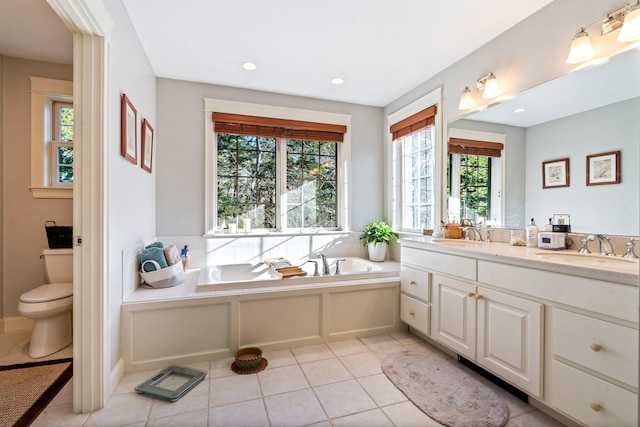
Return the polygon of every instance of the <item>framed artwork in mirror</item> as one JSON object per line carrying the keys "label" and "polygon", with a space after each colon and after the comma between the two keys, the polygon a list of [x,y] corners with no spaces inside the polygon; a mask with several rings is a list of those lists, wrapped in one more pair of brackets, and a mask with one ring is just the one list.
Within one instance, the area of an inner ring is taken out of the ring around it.
{"label": "framed artwork in mirror", "polygon": [[150,173],[152,172],[153,138],[154,140],[154,129],[145,118],[142,125],[141,152],[141,167],[145,170]]}
{"label": "framed artwork in mirror", "polygon": [[568,187],[570,183],[569,162],[569,158],[560,159],[542,162],[543,185],[543,189],[550,188]]}
{"label": "framed artwork in mirror", "polygon": [[129,99],[126,94],[122,94],[121,107],[121,155],[127,160],[134,164],[137,164],[137,111]]}
{"label": "framed artwork in mirror", "polygon": [[587,186],[614,184],[621,183],[620,160],[621,151],[614,151],[603,153],[590,155],[586,156]]}

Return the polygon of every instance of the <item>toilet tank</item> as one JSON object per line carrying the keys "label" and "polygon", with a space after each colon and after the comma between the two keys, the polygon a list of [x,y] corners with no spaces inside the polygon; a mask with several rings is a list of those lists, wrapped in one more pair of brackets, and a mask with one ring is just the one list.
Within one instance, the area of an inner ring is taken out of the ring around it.
{"label": "toilet tank", "polygon": [[47,283],[67,283],[73,281],[73,249],[43,249],[42,253],[45,264],[45,270]]}

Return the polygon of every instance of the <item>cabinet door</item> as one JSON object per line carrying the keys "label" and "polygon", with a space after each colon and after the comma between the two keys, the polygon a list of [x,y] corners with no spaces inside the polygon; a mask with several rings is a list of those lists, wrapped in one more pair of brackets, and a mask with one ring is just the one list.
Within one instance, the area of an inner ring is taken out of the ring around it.
{"label": "cabinet door", "polygon": [[475,323],[476,315],[475,286],[462,281],[434,274],[433,279],[432,331],[432,337],[467,358],[474,360],[476,349],[476,330]]}
{"label": "cabinet door", "polygon": [[537,397],[541,397],[542,323],[543,305],[539,303],[479,287],[476,296],[478,307],[477,320],[478,324],[477,357],[477,362],[516,386]]}

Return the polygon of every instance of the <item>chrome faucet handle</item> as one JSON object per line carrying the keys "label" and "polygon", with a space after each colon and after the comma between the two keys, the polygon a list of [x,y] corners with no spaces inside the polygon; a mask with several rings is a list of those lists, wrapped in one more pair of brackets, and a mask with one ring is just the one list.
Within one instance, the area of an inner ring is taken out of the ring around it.
{"label": "chrome faucet handle", "polygon": [[313,276],[320,276],[319,272],[318,271],[318,265],[317,261],[313,260],[308,260],[304,263],[313,263],[314,265],[314,272]]}
{"label": "chrome faucet handle", "polygon": [[336,262],[336,267],[334,275],[339,275],[340,273],[339,266],[340,262],[345,261],[347,260],[345,259],[337,259]]}
{"label": "chrome faucet handle", "polygon": [[628,242],[626,244],[627,249],[626,253],[621,257],[625,258],[638,259],[638,256],[634,254],[633,248],[635,245],[634,241],[638,241],[638,238],[629,238]]}
{"label": "chrome faucet handle", "polygon": [[578,253],[588,254],[592,252],[588,249],[587,244],[589,241],[593,241],[597,239],[594,235],[590,235],[585,237],[584,235],[580,235],[581,248],[578,251]]}
{"label": "chrome faucet handle", "polygon": [[486,232],[486,236],[484,242],[488,244],[492,242],[491,241],[490,235],[496,230],[488,228],[487,228]]}

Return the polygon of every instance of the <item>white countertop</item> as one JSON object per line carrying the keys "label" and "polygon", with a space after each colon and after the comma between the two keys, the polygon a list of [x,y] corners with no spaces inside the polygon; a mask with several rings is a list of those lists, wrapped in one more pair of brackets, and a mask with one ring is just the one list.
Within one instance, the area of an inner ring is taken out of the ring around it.
{"label": "white countertop", "polygon": [[555,251],[529,247],[515,246],[500,242],[493,242],[489,244],[458,239],[441,239],[425,236],[423,237],[402,238],[398,241],[403,246],[426,249],[433,251],[514,265],[601,280],[635,286],[639,286],[640,266],[638,259],[624,259],[619,256],[613,257],[607,257],[596,254],[579,254],[574,250]]}

